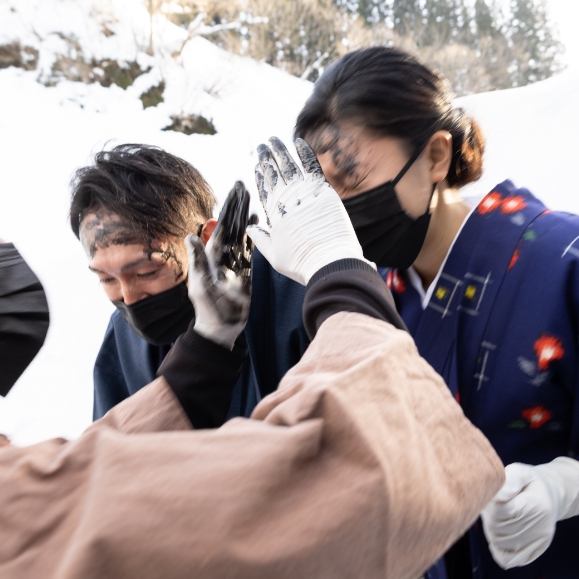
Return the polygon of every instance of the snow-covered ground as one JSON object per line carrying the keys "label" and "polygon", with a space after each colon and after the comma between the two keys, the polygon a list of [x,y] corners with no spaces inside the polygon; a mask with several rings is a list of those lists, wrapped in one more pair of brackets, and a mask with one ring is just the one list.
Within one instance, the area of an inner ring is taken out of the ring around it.
{"label": "snow-covered ground", "polygon": [[[187,33],[158,16],[154,24],[155,56],[144,54],[149,42],[149,19],[141,0],[0,0],[0,45],[17,40],[40,51],[39,69],[28,72],[13,68],[0,70],[0,237],[14,242],[45,284],[51,311],[51,325],[45,346],[8,396],[0,401],[0,430],[22,444],[53,436],[76,437],[90,421],[92,408],[92,366],[112,309],[93,274],[88,271],[85,257],[67,222],[70,177],[76,168],[90,162],[92,155],[110,141],[156,144],[190,161],[203,173],[221,201],[236,179],[242,179],[254,191],[255,146],[274,133],[289,142],[295,117],[311,90],[311,85],[266,65],[226,53],[199,36],[189,42],[177,62],[170,56],[182,43]],[[481,182],[470,187],[468,196],[479,197],[497,182],[509,177],[530,188],[555,208],[579,212],[579,189],[574,172],[577,153],[579,72],[569,72],[534,86],[465,98],[459,102],[479,119],[488,137],[487,169]],[[73,34],[86,58],[135,60],[152,69],[126,89],[66,81],[47,87],[37,81],[47,79],[57,54],[71,51],[61,36]],[[161,129],[170,124],[169,115],[197,113],[213,120],[218,134],[189,136]],[[166,82],[165,103],[143,110],[139,96],[162,79]],[[115,32],[107,36],[102,32],[105,27]]]}

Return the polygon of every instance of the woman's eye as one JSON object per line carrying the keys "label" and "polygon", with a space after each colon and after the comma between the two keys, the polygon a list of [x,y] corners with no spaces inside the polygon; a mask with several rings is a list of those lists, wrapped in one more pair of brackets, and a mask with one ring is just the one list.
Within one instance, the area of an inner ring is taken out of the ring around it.
{"label": "woman's eye", "polygon": [[101,284],[105,285],[113,283],[115,280],[115,278],[100,278],[99,281]]}

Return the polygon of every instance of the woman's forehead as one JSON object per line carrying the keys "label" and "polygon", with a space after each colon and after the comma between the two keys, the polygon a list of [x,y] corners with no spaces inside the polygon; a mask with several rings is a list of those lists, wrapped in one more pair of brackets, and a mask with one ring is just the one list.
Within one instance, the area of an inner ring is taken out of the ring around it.
{"label": "woman's forehead", "polygon": [[360,159],[359,132],[346,127],[341,127],[334,124],[327,124],[315,132],[308,141],[310,145],[318,157],[321,163],[326,165],[326,171],[330,170],[336,179],[345,180],[356,176],[360,163]]}

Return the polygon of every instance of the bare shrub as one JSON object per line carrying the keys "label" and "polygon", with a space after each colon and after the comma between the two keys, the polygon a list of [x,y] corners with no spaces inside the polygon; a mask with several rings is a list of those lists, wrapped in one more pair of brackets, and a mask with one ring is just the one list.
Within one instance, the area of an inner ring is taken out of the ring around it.
{"label": "bare shrub", "polygon": [[174,131],[183,133],[187,135],[196,134],[203,134],[212,135],[217,133],[212,121],[207,119],[201,115],[185,115],[183,114],[171,116],[172,124],[162,129],[165,131]]}
{"label": "bare shrub", "polygon": [[37,67],[39,53],[38,50],[28,46],[23,46],[18,42],[14,42],[8,44],[0,45],[0,69],[12,66],[25,69],[26,70],[33,70]]}

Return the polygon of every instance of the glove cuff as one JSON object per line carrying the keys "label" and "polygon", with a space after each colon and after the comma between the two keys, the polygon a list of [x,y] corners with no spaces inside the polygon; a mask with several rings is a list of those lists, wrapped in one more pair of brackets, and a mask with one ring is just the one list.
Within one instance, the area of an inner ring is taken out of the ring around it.
{"label": "glove cuff", "polygon": [[541,475],[557,498],[557,520],[562,520],[574,516],[579,515],[579,461],[573,459],[569,457],[558,457],[549,463],[536,466],[535,470]]}

